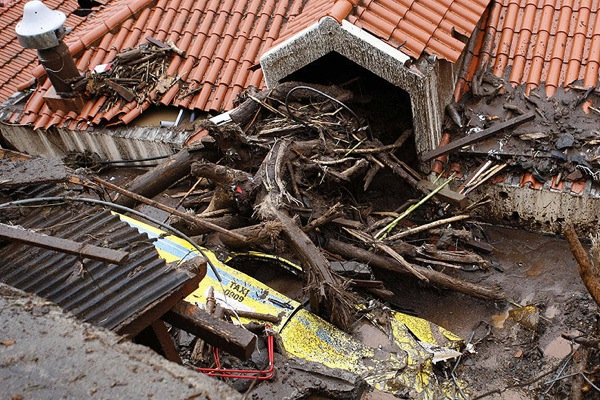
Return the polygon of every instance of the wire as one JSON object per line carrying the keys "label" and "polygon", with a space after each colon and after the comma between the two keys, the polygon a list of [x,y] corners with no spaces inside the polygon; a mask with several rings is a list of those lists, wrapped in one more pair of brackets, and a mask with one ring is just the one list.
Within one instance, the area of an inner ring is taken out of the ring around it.
{"label": "wire", "polygon": [[[62,55],[57,50],[53,49],[47,49],[46,51],[50,52],[54,52],[59,60],[60,60],[62,65],[61,65],[59,69],[55,70],[52,69],[44,63],[42,63],[45,69],[50,72],[56,74],[56,75],[64,84],[64,80],[62,80],[58,74],[64,69],[65,65],[65,61]],[[44,56],[44,61],[53,61],[57,59],[51,60],[46,60]]]}
{"label": "wire", "polygon": [[168,158],[171,155],[162,155],[164,156],[159,156],[144,158],[134,159],[114,160],[100,161],[101,164],[105,164],[124,163],[130,163],[139,162],[150,161]]}
{"label": "wire", "polygon": [[118,165],[111,165],[110,168],[140,168],[155,167],[159,165],[160,164],[155,163],[153,164],[138,164]]}
{"label": "wire", "polygon": [[11,206],[19,206],[29,204],[45,202],[69,201],[96,204],[102,205],[106,207],[113,208],[124,212],[128,212],[138,216],[163,228],[168,230],[174,234],[189,242],[207,261],[207,263],[215,275],[218,281],[222,284],[221,276],[215,266],[213,266],[203,249],[189,238],[187,235],[165,223],[144,214],[134,209],[128,207],[105,201],[96,199],[71,197],[65,196],[56,196],[54,197],[42,197],[30,199],[17,200],[1,204],[0,203],[0,208],[3,208]]}
{"label": "wire", "polygon": [[316,93],[322,96],[339,105],[351,114],[356,119],[357,125],[353,132],[356,133],[360,128],[360,120],[356,113],[346,105],[337,99],[321,91],[311,87],[307,86],[297,86],[289,90],[285,98],[285,106],[288,113],[293,120],[304,125],[308,125],[306,123],[292,113],[289,106],[289,97],[294,91],[302,89],[311,91]]}

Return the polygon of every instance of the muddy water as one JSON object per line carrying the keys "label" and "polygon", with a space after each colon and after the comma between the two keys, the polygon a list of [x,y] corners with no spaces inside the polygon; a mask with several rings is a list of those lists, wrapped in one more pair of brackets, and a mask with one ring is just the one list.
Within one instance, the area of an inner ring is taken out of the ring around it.
{"label": "muddy water", "polygon": [[[560,303],[572,293],[584,290],[578,276],[577,265],[565,241],[556,237],[540,235],[520,230],[491,226],[482,226],[495,250],[489,258],[497,263],[497,269],[491,268],[487,271],[466,272],[444,271],[464,279],[486,285],[496,284],[501,286],[511,300],[522,305],[535,304],[540,306],[549,320],[561,315]],[[467,337],[481,320],[498,328],[502,327],[511,307],[427,287],[414,282],[405,280],[401,276],[386,279],[386,286],[396,293],[395,302],[400,308],[409,311],[449,329],[464,337]]]}

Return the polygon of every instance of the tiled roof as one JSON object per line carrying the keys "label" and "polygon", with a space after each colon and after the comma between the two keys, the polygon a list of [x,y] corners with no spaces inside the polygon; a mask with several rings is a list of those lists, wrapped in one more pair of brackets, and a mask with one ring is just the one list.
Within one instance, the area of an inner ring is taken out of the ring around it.
{"label": "tiled roof", "polygon": [[[47,79],[33,94],[22,113],[15,113],[9,119],[10,123],[28,124],[38,128],[64,126],[73,129],[84,129],[88,124],[113,123],[129,123],[149,107],[152,102],[164,105],[218,112],[231,109],[236,95],[251,86],[264,87],[262,71],[254,67],[258,65],[260,56],[276,42],[296,33],[328,14],[339,21],[346,19],[414,57],[419,57],[423,51],[453,61],[457,60],[465,44],[453,34],[470,36],[489,0],[351,0],[219,0],[196,1],[192,0],[113,0],[110,5],[97,13],[93,20],[88,21],[70,34],[65,41],[73,53],[80,71],[90,71],[94,66],[112,61],[118,52],[145,43],[148,35],[163,42],[169,39],[180,49],[186,52],[185,56],[174,55],[167,71],[168,76],[179,75],[179,81],[162,95],[153,90],[143,102],[109,104],[107,97],[89,100],[80,113],[51,112],[42,98],[51,85]],[[39,77],[45,73],[40,66],[34,72]]]}
{"label": "tiled roof", "polygon": [[[0,6],[0,104],[17,91],[30,85],[33,78],[31,70],[38,64],[36,50],[24,49],[19,43],[15,31],[16,24],[22,19],[24,5],[27,0],[14,0],[16,1],[5,2],[5,6]],[[79,17],[71,13],[79,7],[77,1],[71,0],[45,0],[45,4],[52,9],[58,9],[67,15],[67,20],[65,26],[74,28],[84,22],[85,18]]]}
{"label": "tiled roof", "polygon": [[[458,37],[462,36],[470,37],[486,8],[490,0],[355,0],[308,0],[305,11],[288,23],[278,43],[306,28],[327,14],[339,20],[346,19],[358,27],[368,31],[387,43],[414,58],[418,58],[425,52],[453,62],[457,61],[465,45]],[[343,3],[354,5],[356,7],[344,7]]]}
{"label": "tiled roof", "polygon": [[457,99],[466,89],[466,84],[470,81],[477,70],[489,65],[496,76],[506,76],[512,85],[526,84],[527,92],[544,82],[546,96],[552,96],[560,85],[564,87],[577,80],[582,80],[585,87],[597,86],[600,61],[600,16],[598,0],[497,0],[489,11],[477,42],[469,71],[459,83],[456,93]]}
{"label": "tiled roof", "polygon": [[[22,115],[13,114],[9,122],[24,124],[33,124],[35,128],[47,128],[54,125],[65,126],[72,129],[80,129],[87,124],[130,122],[150,106],[152,102],[186,108],[210,111],[222,111],[232,108],[234,100],[239,93],[250,86],[264,87],[262,72],[254,69],[262,52],[270,47],[279,34],[280,28],[300,0],[257,0],[253,1],[235,0],[211,0],[205,1],[183,0],[133,0],[114,0],[110,7],[100,11],[94,19],[70,34],[65,41],[73,54],[83,51],[76,61],[79,71],[89,71],[95,66],[112,61],[117,53],[128,48],[136,47],[146,42],[149,35],[160,41],[172,40],[177,47],[185,52],[184,56],[174,55],[166,74],[179,77],[188,87],[175,84],[162,97],[155,91],[150,93],[147,100],[139,104],[135,101],[125,104],[108,105],[106,96],[88,101],[80,113],[53,113],[44,103],[43,96],[50,87],[48,79],[34,94],[28,102]],[[41,67],[36,72],[43,75]]]}

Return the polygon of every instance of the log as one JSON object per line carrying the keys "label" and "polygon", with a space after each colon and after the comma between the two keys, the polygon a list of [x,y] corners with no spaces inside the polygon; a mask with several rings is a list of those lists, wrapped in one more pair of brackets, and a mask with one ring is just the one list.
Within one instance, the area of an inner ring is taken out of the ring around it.
{"label": "log", "polygon": [[[496,301],[502,301],[506,300],[505,294],[498,288],[487,287],[471,283],[428,268],[423,267],[413,264],[413,268],[428,278],[430,284],[478,298]],[[373,267],[405,275],[413,275],[397,264],[393,258],[374,254],[366,250],[331,238],[324,247],[329,251],[338,254],[347,259],[357,260],[362,262],[367,263]]]}
{"label": "log", "polygon": [[[176,182],[189,174],[192,162],[211,155],[212,151],[201,149],[192,149],[184,148],[176,154],[172,156],[164,162],[144,174],[137,177],[129,184],[127,189],[131,192],[141,195],[145,197],[151,198],[161,193]],[[123,195],[118,195],[113,201],[117,204],[129,207],[133,207],[138,202],[134,199]]]}
{"label": "log", "polygon": [[244,360],[250,357],[255,349],[257,339],[255,335],[245,329],[215,318],[200,308],[185,301],[180,301],[171,310],[161,317],[164,321],[174,326],[201,338],[207,343],[225,351],[234,356]]}
{"label": "log", "polygon": [[254,180],[252,175],[244,171],[222,165],[218,165],[207,161],[201,161],[193,164],[191,170],[191,174],[196,177],[201,177],[209,180],[217,186],[215,193],[206,211],[211,211],[215,209],[231,207],[236,206],[237,210],[242,214],[250,214],[252,205],[258,182]]}
{"label": "log", "polygon": [[583,247],[576,233],[573,223],[570,221],[566,221],[562,227],[562,231],[575,258],[579,266],[579,274],[585,286],[596,303],[599,308],[600,306],[600,269],[598,265],[594,265],[592,261]]}
{"label": "log", "polygon": [[441,261],[446,261],[470,264],[475,264],[480,266],[483,268],[490,268],[490,263],[478,254],[467,251],[446,251],[437,249],[433,244],[424,244],[417,249],[417,253],[426,257]]}
{"label": "log", "polygon": [[274,144],[253,180],[269,190],[263,192],[256,205],[261,220],[275,220],[281,222],[283,229],[283,235],[287,241],[288,245],[302,265],[306,280],[306,287],[313,312],[323,316],[342,329],[346,331],[355,320],[355,307],[357,303],[357,297],[348,290],[350,285],[349,281],[344,278],[333,273],[329,262],[293,219],[285,212],[280,209],[283,203],[283,199],[290,198],[286,190],[283,178],[283,170],[291,153],[291,143],[287,140],[280,140]]}
{"label": "log", "polygon": [[244,171],[216,164],[203,160],[198,162],[193,163],[191,167],[191,174],[196,177],[200,177],[208,179],[219,186],[229,188],[241,185],[245,185],[252,180],[252,175]]}
{"label": "log", "polygon": [[244,241],[240,241],[226,235],[218,235],[221,242],[231,250],[240,250],[262,245],[274,243],[279,240],[283,227],[279,221],[267,221],[263,223],[244,227],[230,231],[243,236],[247,239]]}
{"label": "log", "polygon": [[133,198],[138,201],[147,204],[171,214],[176,215],[188,221],[205,227],[214,231],[231,237],[239,241],[245,241],[246,239],[244,236],[237,234],[196,216],[183,212],[137,194],[121,188],[97,177],[92,177],[93,181],[126,196]]}
{"label": "log", "polygon": [[[196,224],[178,216],[172,216],[170,220],[170,225],[189,236],[196,236],[213,232],[214,231],[204,226]],[[226,216],[215,218],[205,218],[205,220],[229,230],[233,230],[245,225],[245,221],[240,217],[236,215],[224,215]]]}
{"label": "log", "polygon": [[332,273],[329,262],[293,219],[275,206],[271,194],[263,200],[260,211],[262,218],[276,219],[283,224],[283,232],[288,244],[300,262],[307,277],[307,289],[312,310],[316,313],[324,316],[341,329],[347,331],[354,320],[354,308],[357,303],[355,296],[349,290],[349,281]]}

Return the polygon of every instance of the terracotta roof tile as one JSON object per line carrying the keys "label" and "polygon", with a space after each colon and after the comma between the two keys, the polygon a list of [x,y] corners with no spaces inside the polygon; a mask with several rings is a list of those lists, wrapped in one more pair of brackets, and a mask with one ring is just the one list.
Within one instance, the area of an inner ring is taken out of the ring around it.
{"label": "terracotta roof tile", "polygon": [[[491,61],[494,74],[501,76],[510,69],[510,81],[512,85],[526,84],[529,90],[545,83],[546,95],[553,96],[558,86],[566,86],[575,80],[583,80],[585,85],[592,86],[598,84],[598,64],[600,60],[600,40],[593,35],[600,35],[598,4],[597,0],[569,0],[559,1],[549,0],[541,1],[531,0],[519,1],[499,0],[492,6],[490,13],[491,17],[482,31],[493,42],[489,49],[480,49],[474,60],[481,67],[487,58]],[[512,37],[517,36],[516,43]]]}
{"label": "terracotta roof tile", "polygon": [[[30,81],[33,76],[32,71],[33,67],[38,64],[36,52],[31,50],[25,50],[18,42],[15,31],[16,24],[22,19],[22,11],[26,0],[18,0],[6,7],[0,7],[0,68],[4,69],[10,67],[15,68],[19,75],[4,75],[0,82],[0,104],[6,100],[10,95],[19,90],[19,84]],[[59,9],[67,15],[67,19],[65,26],[74,28],[78,27],[84,23],[89,19],[79,17],[71,13],[79,7],[76,1],[44,0],[44,2],[50,9]]]}
{"label": "terracotta roof tile", "polygon": [[[598,76],[600,64],[600,16],[598,0],[513,0],[497,0],[488,12],[489,16],[481,31],[485,43],[490,43],[476,50],[472,62],[482,69],[488,60],[495,75],[502,76],[510,70],[509,79],[512,85],[526,84],[528,90],[539,87],[544,82],[546,96],[552,96],[558,87],[565,87],[574,81],[581,80],[586,87],[598,85]],[[465,91],[465,84],[455,90],[455,98]],[[466,82],[472,78],[472,73],[466,75]]]}
{"label": "terracotta roof tile", "polygon": [[[263,72],[251,68],[258,64],[260,56],[271,47],[328,15],[343,16],[353,24],[378,36],[386,42],[417,58],[424,52],[453,61],[457,60],[465,45],[454,36],[454,31],[469,36],[483,13],[489,0],[229,0],[111,0],[108,6],[97,12],[95,18],[80,24],[65,40],[76,60],[79,69],[83,71],[111,61],[119,51],[145,43],[148,35],[163,41],[170,38],[178,48],[185,52],[185,56],[173,55],[167,70],[169,76],[178,76],[179,81],[163,95],[153,92],[149,93],[150,99],[140,103],[110,105],[104,97],[88,100],[80,114],[53,115],[51,119],[45,118],[43,97],[48,81],[31,96],[22,116],[10,117],[20,123],[42,125],[46,128],[53,125],[73,127],[87,121],[112,124],[129,122],[147,109],[152,102],[184,108],[217,111],[231,109],[237,94],[250,86],[264,87]],[[45,72],[39,67],[34,70],[42,80]]]}

